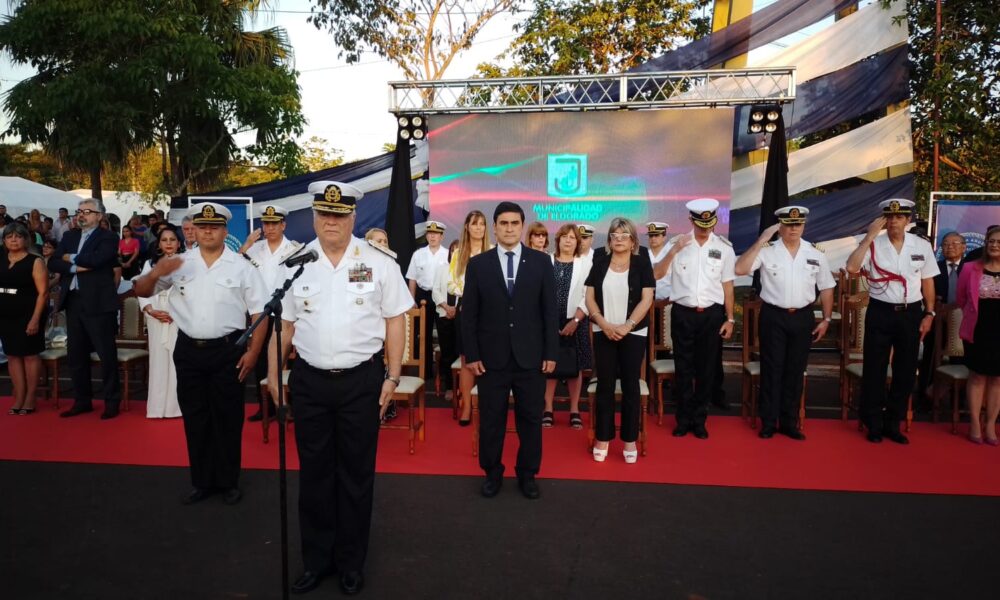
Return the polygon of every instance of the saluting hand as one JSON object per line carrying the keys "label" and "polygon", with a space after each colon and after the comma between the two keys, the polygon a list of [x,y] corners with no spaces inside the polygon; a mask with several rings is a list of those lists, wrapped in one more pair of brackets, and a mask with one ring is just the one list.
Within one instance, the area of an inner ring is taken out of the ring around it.
{"label": "saluting hand", "polygon": [[238,379],[242,383],[249,373],[254,370],[257,360],[257,354],[249,350],[248,349],[240,358],[237,364],[237,368],[239,371]]}
{"label": "saluting hand", "polygon": [[693,237],[693,233],[687,233],[683,234],[680,234],[674,237],[671,241],[673,245],[670,252],[675,255],[691,243]]}
{"label": "saluting hand", "polygon": [[885,226],[887,221],[885,217],[880,216],[875,219],[869,226],[867,231],[867,235],[869,239],[873,239],[878,236],[880,232]]}
{"label": "saluting hand", "polygon": [[778,231],[781,223],[775,223],[764,230],[761,234],[760,239],[764,241],[769,241]]}

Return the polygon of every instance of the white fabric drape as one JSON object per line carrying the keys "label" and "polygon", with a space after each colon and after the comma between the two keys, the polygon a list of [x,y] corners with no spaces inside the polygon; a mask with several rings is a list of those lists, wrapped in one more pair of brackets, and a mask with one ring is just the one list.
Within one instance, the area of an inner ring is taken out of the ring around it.
{"label": "white fabric drape", "polygon": [[[793,153],[789,154],[788,191],[793,194],[888,167],[912,162],[912,142],[909,110],[900,110],[886,117],[846,133]],[[732,173],[731,193],[731,210],[760,204],[763,188],[765,162]]]}

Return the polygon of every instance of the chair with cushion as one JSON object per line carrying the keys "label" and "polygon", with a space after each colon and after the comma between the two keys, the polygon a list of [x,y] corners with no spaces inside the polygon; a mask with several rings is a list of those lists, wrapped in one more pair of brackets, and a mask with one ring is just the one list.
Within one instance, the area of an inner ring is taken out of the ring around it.
{"label": "chair with cushion", "polygon": [[[421,342],[426,334],[426,301],[421,301],[420,306],[412,308],[405,313],[405,333],[402,364],[403,370],[399,384],[394,391],[391,398],[398,405],[405,405],[407,409],[407,423],[403,425],[396,425],[388,422],[381,425],[382,429],[400,429],[408,431],[409,454],[415,454],[415,440],[425,441],[425,381],[421,376],[425,361],[424,346]],[[407,370],[416,375],[406,375]]]}
{"label": "chair with cushion", "polygon": [[963,313],[961,308],[953,304],[949,304],[938,309],[935,321],[935,344],[932,373],[932,396],[933,400],[932,419],[937,423],[943,388],[949,388],[952,405],[952,434],[958,433],[958,429],[961,394],[967,383],[970,373],[968,367],[956,360],[964,356],[964,346],[959,334]]}
{"label": "chair with cushion", "polygon": [[68,350],[64,347],[52,347],[46,349],[39,354],[42,368],[42,380],[37,389],[39,393],[44,392],[53,402],[57,409],[59,405],[59,361],[66,358]]}
{"label": "chair with cushion", "polygon": [[650,379],[648,385],[656,401],[657,419],[657,425],[662,425],[664,412],[664,396],[663,385],[665,381],[673,382],[675,377],[675,362],[672,356],[671,323],[671,304],[667,302],[659,306],[654,305],[650,328],[648,334],[648,372]]}
{"label": "chair with cushion", "polygon": [[[138,304],[138,299],[133,295],[120,298],[119,317],[119,330],[116,338],[117,358],[122,376],[122,395],[121,406],[122,410],[128,411],[131,386],[133,376],[138,376],[138,371],[142,372],[148,382],[148,361],[149,357],[147,336],[145,328],[145,320]],[[100,362],[100,358],[96,352],[91,352],[91,361],[96,364]]]}
{"label": "chair with cushion", "polygon": [[452,402],[453,420],[457,420],[458,418],[461,399],[460,378],[461,366],[461,358],[456,358],[450,367],[452,380]]}
{"label": "chair with cushion", "polygon": [[742,330],[743,334],[742,355],[741,417],[749,420],[751,428],[755,429],[757,425],[757,415],[760,385],[760,361],[759,318],[762,301],[754,295],[749,295],[743,300],[742,313]]}

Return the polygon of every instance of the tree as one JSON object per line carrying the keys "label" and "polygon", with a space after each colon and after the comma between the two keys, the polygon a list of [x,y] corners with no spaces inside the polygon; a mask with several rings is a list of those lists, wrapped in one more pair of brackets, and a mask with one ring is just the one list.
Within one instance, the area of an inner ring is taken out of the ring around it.
{"label": "tree", "polygon": [[67,190],[87,187],[87,174],[68,168],[61,164],[57,158],[39,149],[32,148],[25,144],[0,144],[0,174],[6,176],[21,177],[25,179],[60,189]]}
{"label": "tree", "polygon": [[358,62],[364,52],[371,52],[389,60],[400,68],[408,80],[440,80],[453,60],[460,52],[469,48],[475,38],[491,19],[504,12],[516,10],[523,0],[312,0],[314,7],[309,19],[317,28],[329,30],[340,49],[339,55],[351,63]]}
{"label": "tree", "polygon": [[480,64],[479,73],[485,77],[561,75],[619,73],[635,67],[677,46],[679,41],[699,38],[710,30],[709,18],[698,14],[711,0],[537,0],[530,16],[514,28],[520,33],[501,57],[513,59],[514,65],[506,70],[495,63]]}
{"label": "tree", "polygon": [[941,65],[936,65],[936,1],[919,0],[910,3],[907,15],[910,34],[910,57],[912,66],[910,83],[917,199],[925,206],[933,184],[933,145],[936,137],[940,143],[941,167],[938,189],[955,191],[1000,191],[1000,165],[995,156],[996,148],[1000,147],[1000,48],[996,32],[1000,30],[1000,13],[993,4],[972,0],[957,0],[942,3],[942,33],[940,41]]}
{"label": "tree", "polygon": [[[288,175],[303,171],[294,137],[301,133],[304,122],[290,48],[283,30],[245,31],[242,23],[259,9],[261,0],[34,0],[13,3],[13,15],[0,25],[0,45],[16,63],[33,65],[38,74],[15,85],[3,104],[12,121],[5,135],[18,135],[23,142],[39,143],[70,166],[88,170],[95,195],[99,194],[104,164],[124,165],[130,157],[155,145],[159,148],[162,188],[175,196],[218,181],[233,158],[248,158],[276,164]],[[236,133],[255,130],[255,142],[243,151],[233,142]]]}
{"label": "tree", "polygon": [[344,160],[342,151],[337,149],[328,148],[328,140],[316,136],[312,136],[302,144],[300,161],[307,172],[314,172],[334,167],[343,164]]}

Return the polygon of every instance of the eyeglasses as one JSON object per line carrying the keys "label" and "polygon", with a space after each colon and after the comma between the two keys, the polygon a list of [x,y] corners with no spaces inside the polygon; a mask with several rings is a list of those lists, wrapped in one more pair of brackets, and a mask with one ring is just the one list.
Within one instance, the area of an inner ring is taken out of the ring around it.
{"label": "eyeglasses", "polygon": [[615,232],[610,234],[610,237],[615,241],[628,241],[632,237],[630,233],[626,232]]}
{"label": "eyeglasses", "polygon": [[965,242],[946,242],[941,245],[944,247],[956,247],[965,246]]}
{"label": "eyeglasses", "polygon": [[547,234],[545,233],[533,233],[529,235],[532,237],[540,237],[547,238]]}
{"label": "eyeglasses", "polygon": [[75,214],[78,215],[89,216],[95,214],[99,214],[99,211],[90,209],[78,209]]}

